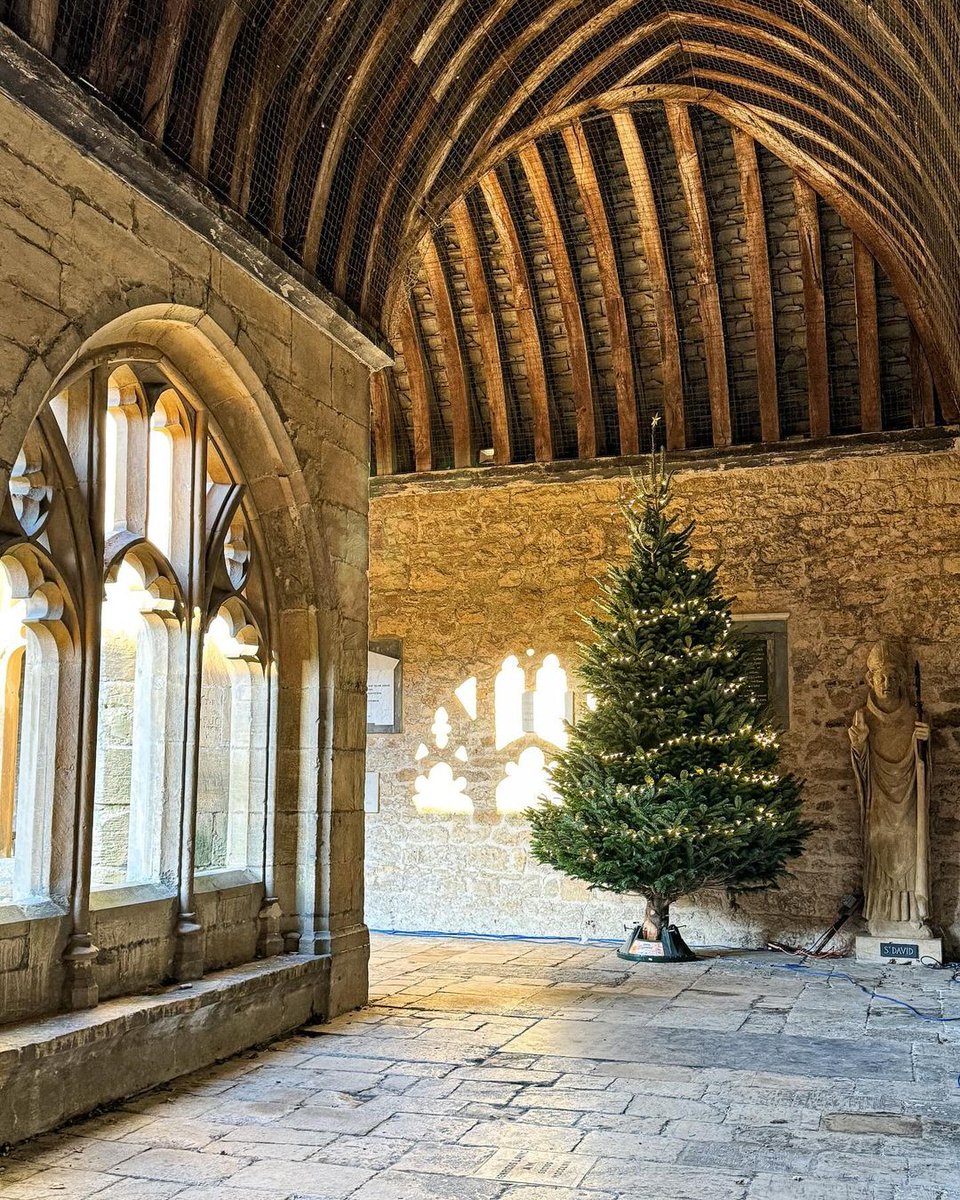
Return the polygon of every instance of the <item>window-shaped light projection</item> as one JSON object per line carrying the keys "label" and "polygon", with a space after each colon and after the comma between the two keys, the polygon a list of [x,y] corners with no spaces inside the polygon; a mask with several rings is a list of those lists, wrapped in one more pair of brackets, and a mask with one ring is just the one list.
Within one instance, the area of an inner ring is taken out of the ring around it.
{"label": "window-shaped light projection", "polygon": [[569,711],[567,677],[555,654],[547,654],[536,674],[536,683],[533,699],[533,731],[543,739],[562,749],[566,747],[569,738],[564,724],[573,714]]}
{"label": "window-shaped light projection", "polygon": [[545,800],[556,800],[556,794],[550,785],[547,765],[544,753],[538,746],[529,746],[520,753],[516,762],[507,762],[505,769],[505,776],[498,785],[495,794],[497,812],[502,815],[519,814]]}
{"label": "window-shaped light projection", "polygon": [[427,774],[418,776],[415,782],[414,804],[418,812],[440,814],[472,814],[474,810],[473,802],[466,792],[466,779],[462,776],[456,777],[451,766],[445,762],[439,762],[432,767]]}
{"label": "window-shaped light projection", "polygon": [[209,624],[203,652],[196,842],[196,870],[241,869],[257,861],[261,853],[268,742],[268,690],[260,635],[242,601],[235,595],[224,602]]}
{"label": "window-shaped light projection", "polygon": [[446,708],[441,706],[436,711],[434,720],[431,729],[436,747],[441,750],[445,749],[449,743],[452,728]]}
{"label": "window-shaped light projection", "polygon": [[[494,683],[495,735],[497,749],[502,749],[530,732],[562,749],[566,747],[568,739],[565,723],[573,721],[573,696],[568,687],[567,675],[555,653],[545,655],[533,678],[534,687],[527,691],[527,674],[516,655],[506,657]],[[532,651],[528,650],[527,657],[532,657]]]}
{"label": "window-shaped light projection", "polygon": [[524,730],[523,713],[523,701],[526,684],[525,673],[516,656],[512,655],[506,658],[495,680],[494,689],[495,719],[495,733],[496,749],[501,749],[522,736]]}

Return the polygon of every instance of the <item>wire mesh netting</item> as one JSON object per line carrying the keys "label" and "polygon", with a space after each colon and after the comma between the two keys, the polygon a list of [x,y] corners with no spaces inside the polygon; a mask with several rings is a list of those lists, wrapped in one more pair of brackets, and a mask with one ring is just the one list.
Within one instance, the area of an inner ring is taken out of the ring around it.
{"label": "wire mesh netting", "polygon": [[[888,0],[764,0],[754,5],[713,0],[179,0],[0,0],[0,16],[210,187],[215,194],[373,323],[389,329],[398,298],[411,305],[415,345],[396,348],[423,361],[422,395],[411,404],[409,373],[400,361],[393,404],[397,460],[411,463],[414,413],[428,413],[431,466],[448,467],[457,460],[455,429],[466,430],[472,459],[486,448],[514,461],[642,450],[653,414],[662,413],[687,448],[732,443],[804,435],[824,426],[815,398],[825,389],[829,432],[856,433],[876,375],[882,428],[903,428],[955,410],[960,318],[959,126],[960,5],[933,0],[919,8]],[[733,126],[755,136],[770,293],[756,287],[756,229],[737,169]],[[796,171],[818,190],[815,276],[796,214]],[[871,333],[857,291],[852,228],[877,257]],[[651,192],[647,204],[610,112],[630,106]],[[415,267],[425,234],[436,244],[446,300]],[[658,98],[687,103],[694,158]],[[531,178],[517,152],[536,138],[548,190]],[[463,195],[474,231],[467,249],[448,214]],[[477,185],[494,171],[505,212],[490,213],[488,192]],[[876,342],[877,371],[864,373],[859,359]],[[563,131],[580,121],[574,142]]]}

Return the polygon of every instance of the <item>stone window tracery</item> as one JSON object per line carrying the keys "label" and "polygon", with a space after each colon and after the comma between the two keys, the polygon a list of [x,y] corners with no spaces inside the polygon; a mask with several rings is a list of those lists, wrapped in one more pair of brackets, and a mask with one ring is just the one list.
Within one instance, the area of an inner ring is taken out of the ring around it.
{"label": "stone window tracery", "polygon": [[[232,868],[263,879],[272,797],[272,726],[276,683],[263,559],[250,522],[255,520],[246,491],[200,400],[166,377],[156,363],[130,360],[81,372],[40,411],[11,473],[0,526],[0,903],[65,902],[79,891],[148,884],[180,895],[179,935],[197,928],[191,910],[193,872]],[[89,790],[88,851],[60,847],[55,830],[68,827],[76,846],[84,786]]]}

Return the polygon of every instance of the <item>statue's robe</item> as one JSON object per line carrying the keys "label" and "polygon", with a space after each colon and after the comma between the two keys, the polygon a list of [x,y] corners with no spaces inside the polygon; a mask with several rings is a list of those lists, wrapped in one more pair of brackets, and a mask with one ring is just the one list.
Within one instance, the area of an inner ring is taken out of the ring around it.
{"label": "statue's robe", "polygon": [[890,714],[878,708],[871,695],[862,711],[869,735],[863,750],[851,749],[861,807],[864,841],[864,914],[873,936],[896,935],[896,925],[902,925],[900,932],[926,932],[925,923],[929,913],[929,849],[926,740],[918,736],[912,708],[906,700]]}

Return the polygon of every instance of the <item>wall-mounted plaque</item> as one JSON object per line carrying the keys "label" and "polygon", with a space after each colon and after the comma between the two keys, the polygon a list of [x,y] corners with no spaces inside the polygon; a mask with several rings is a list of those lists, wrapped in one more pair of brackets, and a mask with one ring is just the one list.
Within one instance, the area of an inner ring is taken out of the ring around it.
{"label": "wall-mounted plaque", "polygon": [[402,713],[402,643],[398,640],[382,640],[369,643],[368,652],[367,706],[367,733],[395,733],[401,731]]}

